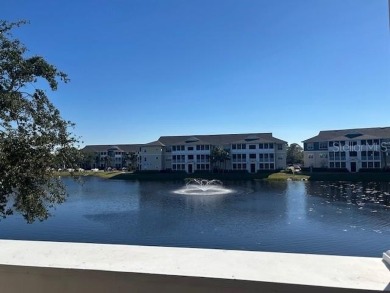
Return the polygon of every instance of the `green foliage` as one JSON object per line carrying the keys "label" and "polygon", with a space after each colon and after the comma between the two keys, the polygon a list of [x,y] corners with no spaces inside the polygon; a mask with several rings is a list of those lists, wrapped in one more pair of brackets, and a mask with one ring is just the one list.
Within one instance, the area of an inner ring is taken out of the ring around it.
{"label": "green foliage", "polygon": [[59,81],[68,82],[68,76],[39,56],[26,57],[27,48],[18,40],[11,35],[11,30],[25,23],[24,21],[13,23],[0,20],[0,216],[4,217],[11,214],[15,211],[21,213],[28,222],[32,222],[36,219],[43,220],[50,215],[48,209],[58,203],[62,203],[66,197],[66,193],[61,181],[53,176],[54,169],[63,166],[70,168],[74,167],[78,159],[78,152],[74,145],[78,141],[69,131],[73,124],[62,119],[58,110],[49,100],[45,89],[37,88],[38,84],[42,86],[42,81],[46,81],[48,85],[48,90],[56,91]]}
{"label": "green foliage", "polygon": [[291,143],[287,150],[287,159],[286,157],[287,164],[303,164],[303,149],[300,145],[296,143]]}
{"label": "green foliage", "polygon": [[83,151],[80,165],[84,168],[87,169],[91,169],[95,167],[98,163],[98,155],[94,152],[84,152]]}
{"label": "green foliage", "polygon": [[229,159],[230,161],[230,156],[229,152],[221,147],[214,147],[211,151],[210,159],[213,166],[213,167],[219,169],[217,170],[226,169],[226,164]]}

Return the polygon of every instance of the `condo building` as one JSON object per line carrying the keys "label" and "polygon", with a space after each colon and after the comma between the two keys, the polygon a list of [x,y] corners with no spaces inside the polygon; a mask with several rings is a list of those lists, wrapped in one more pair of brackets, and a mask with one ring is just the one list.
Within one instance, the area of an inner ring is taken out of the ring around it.
{"label": "condo building", "polygon": [[118,145],[88,145],[84,147],[81,151],[87,156],[88,155],[90,156],[89,160],[85,160],[86,168],[97,168],[99,169],[114,168],[118,169],[125,168],[137,170],[137,160],[140,144],[120,144]]}
{"label": "condo building", "polygon": [[304,167],[320,168],[345,169],[351,172],[356,172],[362,169],[382,169],[390,167],[390,127],[379,127],[375,128],[366,128],[320,131],[318,135],[303,141],[304,147]]}
{"label": "condo building", "polygon": [[[259,171],[283,169],[286,167],[286,154],[287,142],[279,139],[272,136],[272,133],[250,133],[248,134],[231,134],[209,135],[169,136],[162,136],[156,141],[140,146],[139,157],[139,170],[157,170],[184,171],[188,173],[193,173],[197,171],[211,171],[216,169],[223,170],[240,170],[255,173]],[[219,149],[219,155],[215,152]]]}

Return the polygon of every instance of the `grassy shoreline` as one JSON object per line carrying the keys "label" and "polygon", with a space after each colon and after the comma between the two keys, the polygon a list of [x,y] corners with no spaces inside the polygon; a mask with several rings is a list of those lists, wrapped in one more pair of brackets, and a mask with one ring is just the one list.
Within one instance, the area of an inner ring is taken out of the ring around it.
{"label": "grassy shoreline", "polygon": [[294,174],[282,172],[265,172],[253,174],[245,173],[203,173],[189,174],[182,172],[163,173],[157,172],[123,172],[119,171],[105,172],[102,171],[98,172],[85,171],[80,173],[58,172],[55,173],[56,176],[94,176],[106,179],[124,180],[157,181],[183,180],[186,178],[193,178],[216,179],[229,181],[232,180],[259,180],[282,181],[290,180],[295,181],[330,181],[337,182],[341,181],[360,182],[390,182],[390,172],[375,172],[353,173],[316,172],[310,173],[304,173]]}

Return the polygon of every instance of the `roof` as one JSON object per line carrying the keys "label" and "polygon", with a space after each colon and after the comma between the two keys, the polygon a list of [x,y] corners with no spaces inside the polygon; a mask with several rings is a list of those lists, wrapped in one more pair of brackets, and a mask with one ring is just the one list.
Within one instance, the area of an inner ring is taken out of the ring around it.
{"label": "roof", "polygon": [[157,140],[158,141],[154,141],[143,145],[141,145],[141,147],[156,146],[165,146],[164,144]]}
{"label": "roof", "polygon": [[376,127],[374,128],[362,128],[350,129],[334,130],[330,130],[320,131],[318,135],[303,141],[304,143],[313,142],[327,141],[334,140],[342,140],[369,139],[373,139],[390,138],[390,127]]}
{"label": "roof", "polygon": [[106,151],[110,149],[118,149],[118,151],[130,153],[133,152],[138,152],[141,145],[143,144],[118,144],[114,145],[88,145],[81,149],[82,152],[101,152]]}
{"label": "roof", "polygon": [[278,143],[282,143],[284,144],[288,142],[279,139],[272,136],[272,133],[246,133],[242,134],[229,134],[207,135],[197,135],[175,136],[161,136],[158,141],[162,142],[165,145],[172,145],[179,144],[177,145],[189,144],[193,144],[197,145],[202,144],[219,145],[223,145],[235,143],[249,143],[251,142],[256,143],[267,142]]}

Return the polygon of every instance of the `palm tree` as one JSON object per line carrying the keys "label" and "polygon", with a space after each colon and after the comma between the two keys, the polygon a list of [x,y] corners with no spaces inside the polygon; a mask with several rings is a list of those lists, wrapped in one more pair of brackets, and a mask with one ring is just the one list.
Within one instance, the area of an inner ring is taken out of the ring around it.
{"label": "palm tree", "polygon": [[[213,167],[212,169],[214,169],[214,167],[217,167],[218,171],[222,170],[226,170],[226,163],[229,159],[230,161],[230,156],[229,152],[221,147],[214,147],[211,152],[210,159],[210,161]],[[222,167],[222,162],[224,167],[223,169]]]}

